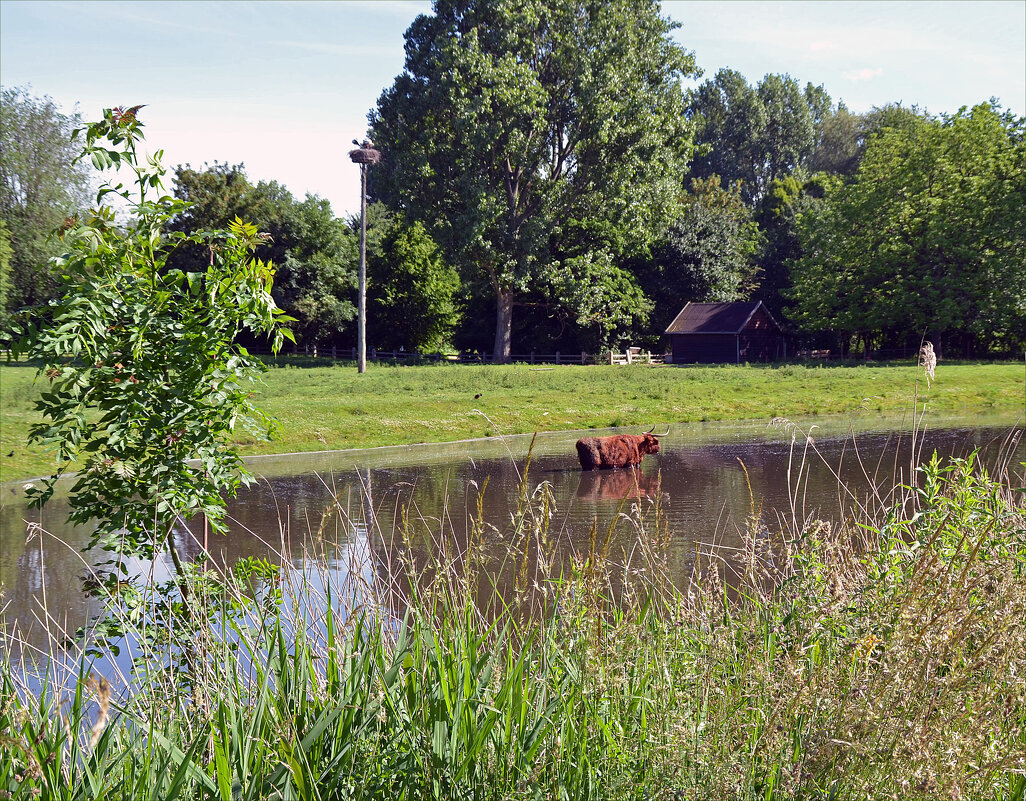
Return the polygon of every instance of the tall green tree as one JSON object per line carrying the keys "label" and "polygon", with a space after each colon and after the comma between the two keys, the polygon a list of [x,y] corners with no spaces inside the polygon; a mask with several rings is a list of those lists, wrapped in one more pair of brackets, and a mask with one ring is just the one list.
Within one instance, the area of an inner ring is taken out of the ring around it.
{"label": "tall green tree", "polygon": [[432,352],[450,347],[454,332],[462,317],[461,284],[457,271],[443,259],[442,254],[421,223],[406,226],[401,220],[393,220],[387,227],[368,262],[368,287],[369,293],[368,340],[380,348],[398,349],[402,347],[423,352]]}
{"label": "tall green tree", "polygon": [[814,212],[804,216],[800,228],[804,253],[794,264],[794,311],[803,326],[860,335],[867,343],[884,336],[904,336],[911,340],[928,333],[938,351],[950,336],[965,347],[1021,347],[1026,340],[1026,233],[1021,211],[1026,204],[1026,164],[1024,160],[1024,122],[988,103],[941,119],[902,116],[902,127],[888,127],[869,139],[864,157],[852,181],[837,187]]}
{"label": "tall green tree", "polygon": [[807,164],[809,172],[826,172],[850,177],[857,168],[871,139],[889,128],[913,128],[924,115],[916,106],[906,107],[897,102],[874,108],[862,114],[853,114],[844,104],[839,102],[836,107],[829,110],[816,124],[816,144]]}
{"label": "tall green tree", "polygon": [[861,158],[865,140],[863,116],[850,112],[842,102],[837,107],[824,116],[817,127],[817,139],[815,147],[809,159],[808,166],[811,172],[826,172],[848,176],[854,172]]}
{"label": "tall green tree", "polygon": [[70,133],[80,122],[77,114],[64,114],[50,97],[37,98],[27,88],[1,88],[0,93],[0,219],[6,223],[11,241],[11,252],[8,276],[9,286],[0,309],[0,317],[21,306],[45,302],[57,292],[57,280],[49,261],[60,252],[60,246],[53,234],[65,221],[89,205],[91,171],[87,162],[74,162],[78,151],[70,142]]}
{"label": "tall green tree", "polygon": [[830,99],[822,89],[809,88],[808,93],[803,92],[796,80],[787,75],[767,74],[760,83],[757,91],[766,113],[766,126],[763,137],[766,156],[759,188],[760,196],[765,193],[771,181],[792,174],[797,168],[805,166],[815,144],[816,130],[813,107],[809,100],[815,105],[815,114],[822,116],[824,103]]}
{"label": "tall green tree", "polygon": [[830,98],[822,86],[807,85],[803,92],[796,80],[787,75],[767,74],[757,86],[751,86],[743,75],[733,70],[722,69],[694,90],[688,105],[688,116],[696,122],[698,150],[690,173],[693,178],[708,178],[716,174],[728,185],[740,181],[741,194],[746,203],[754,206],[765,194],[771,182],[805,166],[814,149],[820,127],[831,106]]}
{"label": "tall green tree", "polygon": [[739,183],[721,188],[718,175],[707,180],[694,179],[691,191],[684,199],[681,212],[669,229],[664,242],[656,248],[653,259],[639,271],[646,294],[655,300],[656,310],[653,321],[657,330],[664,330],[685,303],[733,301],[747,299],[755,288],[757,280],[757,256],[761,243],[761,235],[750,210],[741,197]]}
{"label": "tall green tree", "polygon": [[[422,221],[473,289],[490,291],[496,306],[494,357],[509,360],[514,306],[538,289],[589,280],[600,264],[602,278],[613,284],[633,282],[618,265],[620,259],[644,249],[665,224],[691,150],[691,132],[685,116],[681,80],[695,73],[693,57],[670,37],[675,25],[661,16],[654,0],[436,0],[432,13],[418,17],[406,32],[406,68],[380,98],[371,118],[372,137],[385,159],[372,173],[374,196],[413,221]],[[554,306],[590,300],[584,292],[547,296]],[[639,296],[635,294],[611,301],[623,304]]]}
{"label": "tall green tree", "polygon": [[695,120],[697,150],[691,169],[692,178],[706,179],[716,175],[729,185],[740,182],[741,192],[746,202],[753,202],[758,193],[766,160],[765,133],[768,121],[765,107],[758,93],[739,72],[721,68],[714,77],[706,81],[695,90],[689,103],[688,114]]}
{"label": "tall green tree", "polygon": [[760,282],[752,297],[763,302],[779,323],[789,323],[786,306],[792,285],[791,264],[803,254],[799,228],[800,221],[822,198],[828,188],[839,184],[840,178],[825,171],[804,180],[799,172],[773,180],[753,216],[763,237],[758,259]]}
{"label": "tall green tree", "polygon": [[[300,340],[312,344],[332,339],[345,329],[356,314],[352,298],[355,285],[355,267],[357,259],[357,240],[345,221],[334,217],[328,201],[311,195],[298,202],[284,186],[274,182],[249,183],[243,165],[214,164],[201,170],[182,164],[175,171],[175,195],[190,206],[176,216],[172,228],[181,232],[222,228],[235,217],[248,220],[269,236],[264,256],[276,266],[274,300],[293,318],[292,329]],[[172,267],[195,269],[210,258],[210,252],[202,246],[185,244],[172,258]]]}

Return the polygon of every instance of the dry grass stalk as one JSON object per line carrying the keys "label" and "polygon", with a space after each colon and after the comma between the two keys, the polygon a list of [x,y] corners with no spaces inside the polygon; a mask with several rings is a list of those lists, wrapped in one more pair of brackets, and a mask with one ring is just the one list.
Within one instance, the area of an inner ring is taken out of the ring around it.
{"label": "dry grass stalk", "polygon": [[929,387],[935,379],[935,371],[937,364],[937,359],[934,347],[930,341],[926,341],[921,348],[919,356],[919,366],[924,368],[925,373]]}
{"label": "dry grass stalk", "polygon": [[96,694],[99,712],[96,720],[90,731],[89,745],[91,749],[95,748],[108,722],[111,703],[111,692],[108,680],[102,676],[98,679],[91,674],[85,683],[85,687]]}

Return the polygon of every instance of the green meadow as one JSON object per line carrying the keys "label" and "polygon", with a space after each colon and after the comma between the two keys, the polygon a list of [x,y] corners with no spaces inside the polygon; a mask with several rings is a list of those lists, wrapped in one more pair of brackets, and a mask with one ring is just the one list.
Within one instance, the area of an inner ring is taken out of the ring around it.
{"label": "green meadow", "polygon": [[[243,455],[314,451],[458,440],[510,434],[623,426],[666,426],[684,422],[911,411],[914,400],[933,412],[945,414],[1026,407],[1026,367],[1021,363],[941,364],[931,386],[914,365],[730,366],[719,367],[466,365],[436,364],[405,366],[373,364],[360,376],[351,363],[309,360],[282,360],[271,365],[254,388],[258,405],[280,422],[273,441],[239,440]],[[30,365],[1,366],[2,400],[0,455],[3,481],[39,476],[53,468],[53,457],[43,449],[26,445],[29,428],[38,419],[32,403],[45,382]]]}

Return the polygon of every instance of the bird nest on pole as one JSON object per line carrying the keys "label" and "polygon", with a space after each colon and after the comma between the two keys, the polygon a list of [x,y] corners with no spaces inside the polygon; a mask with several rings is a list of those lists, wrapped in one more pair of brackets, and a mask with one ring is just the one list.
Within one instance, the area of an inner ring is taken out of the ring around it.
{"label": "bird nest on pole", "polygon": [[360,164],[378,164],[381,160],[381,154],[378,150],[368,147],[361,147],[349,151],[348,155],[353,162]]}

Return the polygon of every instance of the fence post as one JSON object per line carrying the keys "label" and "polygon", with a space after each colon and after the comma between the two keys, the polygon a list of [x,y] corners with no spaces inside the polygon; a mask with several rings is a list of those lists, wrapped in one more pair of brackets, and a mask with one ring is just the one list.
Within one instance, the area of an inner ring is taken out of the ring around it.
{"label": "fence post", "polygon": [[586,356],[585,352],[581,351],[581,364],[582,366],[586,364]]}
{"label": "fence post", "polygon": [[609,365],[613,365],[614,363],[614,352],[611,348],[609,351]]}
{"label": "fence post", "polygon": [[535,352],[533,349],[530,354],[530,364],[534,365],[535,363]]}
{"label": "fence post", "polygon": [[331,356],[332,360],[336,360],[336,346],[337,345],[333,344],[331,350]]}
{"label": "fence post", "polygon": [[558,366],[560,363],[560,352],[556,350],[555,357],[555,362]]}

